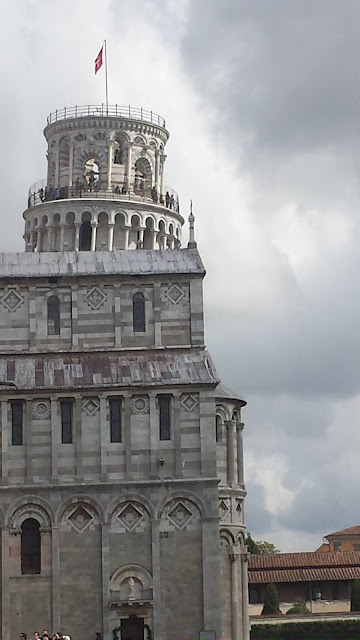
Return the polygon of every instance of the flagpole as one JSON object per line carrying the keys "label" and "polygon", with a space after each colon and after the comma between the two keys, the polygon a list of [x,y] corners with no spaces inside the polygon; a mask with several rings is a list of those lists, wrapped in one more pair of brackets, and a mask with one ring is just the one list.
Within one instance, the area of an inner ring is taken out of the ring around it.
{"label": "flagpole", "polygon": [[106,38],[104,41],[105,65],[105,80],[106,100],[106,114],[108,117],[108,78],[107,59],[107,53]]}

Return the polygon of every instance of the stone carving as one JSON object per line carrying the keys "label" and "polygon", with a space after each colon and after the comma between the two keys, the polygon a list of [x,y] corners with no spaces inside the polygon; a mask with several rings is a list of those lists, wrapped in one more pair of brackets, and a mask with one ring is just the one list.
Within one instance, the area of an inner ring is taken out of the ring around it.
{"label": "stone carving", "polygon": [[194,408],[198,405],[198,401],[196,397],[192,395],[186,395],[182,397],[181,401],[181,405],[189,412],[193,411]]}
{"label": "stone carving", "polygon": [[120,523],[130,532],[134,531],[138,525],[143,521],[144,515],[140,510],[131,503],[127,503],[125,506],[117,516]]}
{"label": "stone carving", "polygon": [[129,590],[128,600],[135,600],[135,593],[134,588],[135,590],[135,584],[134,580],[132,576],[130,576],[128,580]]}
{"label": "stone carving", "polygon": [[165,297],[166,297],[175,305],[179,303],[185,295],[185,294],[182,288],[175,284],[174,284],[169,287],[165,293]]}
{"label": "stone carving", "polygon": [[228,499],[221,499],[219,502],[219,512],[220,520],[222,521],[226,521],[229,519],[230,515],[230,507]]}
{"label": "stone carving", "polygon": [[146,396],[134,396],[131,401],[131,409],[133,414],[145,414],[149,413],[149,398]]}
{"label": "stone carving", "polygon": [[5,308],[10,312],[15,312],[24,301],[24,297],[20,294],[16,287],[11,287],[9,286],[6,291],[6,292],[3,296],[1,301]]}
{"label": "stone carving", "polygon": [[66,518],[71,525],[78,533],[82,533],[94,520],[93,516],[81,505],[80,505]]}
{"label": "stone carving", "polygon": [[38,420],[44,420],[49,418],[51,413],[51,406],[49,400],[37,400],[39,401],[34,401],[32,405],[32,413],[34,418]]}
{"label": "stone carving", "polygon": [[185,528],[189,523],[192,518],[193,514],[183,503],[184,502],[179,501],[170,511],[167,516],[171,523],[175,525],[175,527],[181,530]]}
{"label": "stone carving", "polygon": [[87,416],[91,417],[95,415],[99,410],[100,405],[99,402],[98,398],[87,398],[89,399],[84,399],[82,405],[82,409]]}
{"label": "stone carving", "polygon": [[85,299],[90,307],[94,310],[98,310],[107,300],[107,296],[99,287],[94,287],[89,290],[85,296]]}

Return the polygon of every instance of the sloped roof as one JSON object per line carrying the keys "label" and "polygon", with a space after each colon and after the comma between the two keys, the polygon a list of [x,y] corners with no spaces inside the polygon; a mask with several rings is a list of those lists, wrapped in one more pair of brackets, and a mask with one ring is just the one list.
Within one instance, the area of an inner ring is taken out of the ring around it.
{"label": "sloped roof", "polygon": [[188,274],[194,274],[205,275],[205,270],[197,249],[182,249],[180,250],[139,250],[135,251],[127,250],[84,252],[46,252],[34,253],[30,252],[20,253],[0,253],[0,278],[20,278],[74,276],[119,275]]}
{"label": "sloped roof", "polygon": [[326,540],[328,537],[335,536],[360,536],[360,525],[356,525],[351,527],[334,532],[330,533],[325,536]]}
{"label": "sloped roof", "polygon": [[215,391],[216,400],[217,399],[224,399],[240,401],[244,404],[246,404],[246,402],[241,396],[234,392],[229,389],[229,388],[222,384],[219,384]]}
{"label": "sloped roof", "polygon": [[360,578],[360,552],[344,552],[321,553],[311,552],[303,553],[290,553],[269,555],[261,554],[250,554],[248,566],[249,572],[249,583],[254,583],[305,582],[315,580],[347,580]]}
{"label": "sloped roof", "polygon": [[197,384],[216,384],[218,380],[217,372],[208,353],[203,350],[190,351],[131,353],[122,354],[116,353],[87,353],[60,355],[48,354],[29,356],[0,356],[0,382],[13,381],[20,390],[31,389],[65,389],[87,387],[106,387],[113,386],[120,387]]}

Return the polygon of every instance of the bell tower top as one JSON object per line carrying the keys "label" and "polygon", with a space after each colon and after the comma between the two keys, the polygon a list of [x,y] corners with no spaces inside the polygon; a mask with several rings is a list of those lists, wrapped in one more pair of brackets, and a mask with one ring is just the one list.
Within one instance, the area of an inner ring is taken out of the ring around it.
{"label": "bell tower top", "polygon": [[61,109],[49,114],[44,132],[48,144],[47,157],[47,179],[33,184],[29,191],[28,209],[24,212],[26,251],[103,250],[147,248],[179,248],[181,243],[181,228],[184,221],[180,214],[179,199],[176,192],[164,184],[165,147],[169,138],[164,119],[153,112],[128,106],[87,105]]}

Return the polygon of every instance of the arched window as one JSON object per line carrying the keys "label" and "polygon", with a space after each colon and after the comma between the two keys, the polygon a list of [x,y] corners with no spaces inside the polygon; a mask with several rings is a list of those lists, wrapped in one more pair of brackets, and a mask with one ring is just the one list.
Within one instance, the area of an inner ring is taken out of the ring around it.
{"label": "arched window", "polygon": [[144,297],[142,293],[136,293],[133,298],[133,332],[145,332],[145,301]]}
{"label": "arched window", "polygon": [[79,249],[81,251],[90,251],[91,247],[92,229],[90,221],[83,221],[80,228]]}
{"label": "arched window", "polygon": [[21,524],[21,570],[22,574],[40,574],[41,570],[41,546],[40,525],[38,521],[32,518],[28,518]]}
{"label": "arched window", "polygon": [[216,415],[216,442],[221,442],[222,440],[222,420],[220,415]]}
{"label": "arched window", "polygon": [[60,302],[58,296],[50,296],[47,302],[47,331],[48,335],[60,335]]}

